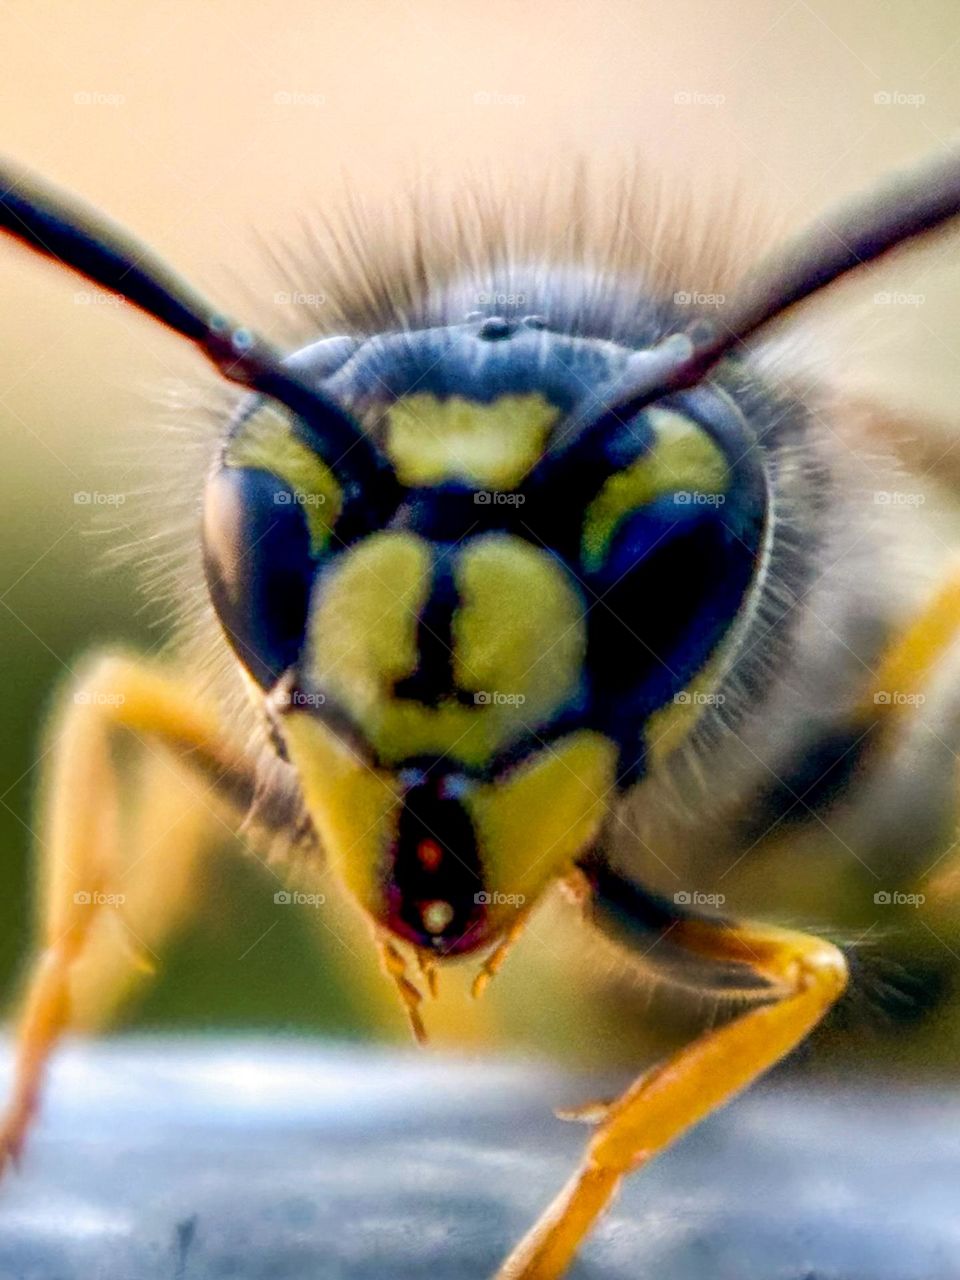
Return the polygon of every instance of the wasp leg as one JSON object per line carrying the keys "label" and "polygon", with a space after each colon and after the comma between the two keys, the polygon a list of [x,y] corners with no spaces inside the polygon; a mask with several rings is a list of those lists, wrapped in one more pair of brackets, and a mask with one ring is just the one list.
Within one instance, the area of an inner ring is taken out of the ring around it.
{"label": "wasp leg", "polygon": [[[605,1111],[577,1172],[502,1266],[497,1280],[554,1280],[564,1274],[578,1248],[618,1190],[623,1177],[649,1161],[685,1131],[759,1077],[800,1043],[824,1016],[846,987],[847,967],[842,953],[829,942],[800,933],[771,927],[714,920],[673,912],[608,871],[602,881],[590,876],[592,893],[605,895],[597,913],[615,918],[597,922],[612,925],[623,941],[642,936],[649,947],[652,934],[661,933],[671,954],[667,965],[673,967],[682,951],[691,957],[694,973],[705,975],[711,965],[717,966],[719,991],[738,989],[760,1002],[729,1023],[705,1034],[667,1061],[642,1076]],[[634,929],[628,927],[625,916],[632,904],[644,913]],[[622,887],[615,902],[611,893]]]}
{"label": "wasp leg", "polygon": [[[122,656],[100,657],[68,693],[54,721],[43,809],[44,864],[41,885],[40,953],[32,963],[17,1031],[14,1080],[11,1098],[0,1125],[0,1170],[18,1155],[35,1112],[47,1060],[61,1035],[82,1021],[81,1006],[96,1003],[101,1018],[129,988],[135,960],[149,958],[153,947],[183,918],[194,895],[196,865],[204,848],[233,829],[228,822],[253,787],[250,759],[223,733],[216,712],[167,673]],[[121,787],[114,752],[122,730],[132,737],[146,765],[138,795],[140,811],[131,823],[122,822]],[[127,847],[126,826],[142,836]]]}

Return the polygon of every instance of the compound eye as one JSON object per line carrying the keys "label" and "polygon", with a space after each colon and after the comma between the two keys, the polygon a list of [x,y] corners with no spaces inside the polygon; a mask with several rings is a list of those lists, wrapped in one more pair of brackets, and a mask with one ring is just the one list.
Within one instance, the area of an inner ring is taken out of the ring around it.
{"label": "compound eye", "polygon": [[745,444],[729,457],[701,423],[673,409],[653,407],[643,414],[653,432],[641,451],[608,477],[587,507],[582,528],[581,559],[603,604],[591,612],[587,668],[595,674],[594,698],[617,735],[629,740],[637,724],[683,689],[705,664],[736,613],[755,571],[763,524],[763,494],[752,477],[753,455]]}
{"label": "compound eye", "polygon": [[265,405],[241,423],[226,450],[222,464],[207,483],[204,501],[203,534],[205,572],[212,600],[227,638],[236,654],[257,683],[268,689],[296,659],[303,643],[310,589],[317,566],[328,551],[342,503],[341,489],[329,468],[276,409]]}

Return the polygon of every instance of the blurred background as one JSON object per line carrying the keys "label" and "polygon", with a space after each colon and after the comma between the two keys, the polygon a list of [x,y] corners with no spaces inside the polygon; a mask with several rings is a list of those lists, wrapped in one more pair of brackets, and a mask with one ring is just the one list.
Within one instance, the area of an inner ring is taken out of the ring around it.
{"label": "blurred background", "polygon": [[[350,191],[389,235],[388,201],[411,193],[428,200],[469,174],[503,176],[522,185],[569,174],[587,156],[602,191],[635,165],[677,181],[709,210],[711,191],[735,188],[781,226],[799,225],[835,200],[956,139],[960,105],[960,10],[948,0],[896,5],[867,0],[674,0],[464,4],[454,0],[287,0],[279,7],[238,0],[209,4],[5,0],[0,7],[0,114],[4,151],[110,212],[211,293],[242,313],[249,279],[263,280],[263,243],[281,245],[321,211],[337,213]],[[76,281],[4,243],[0,249],[0,982],[9,1006],[31,934],[31,837],[45,717],[53,692],[86,650],[107,641],[154,650],[163,639],[163,624],[139,595],[131,567],[114,567],[105,549],[134,536],[139,444],[151,445],[157,390],[170,377],[202,377],[199,362],[153,324],[95,299]],[[128,1026],[306,1028],[342,1035],[406,1034],[369,953],[311,910],[277,910],[259,872],[225,850],[211,858],[207,891],[154,983],[125,1015]],[[914,302],[871,308],[844,346],[845,376],[901,407],[925,410],[951,426],[960,378],[960,252],[943,241],[859,285],[861,299],[881,287]],[[492,992],[491,1018],[507,1037],[603,1060],[622,1046],[622,1020],[608,986],[570,997],[583,939],[560,907],[511,960]],[[876,1040],[903,1065],[956,1062],[956,1010],[948,1008],[910,1049],[899,1032]],[[115,535],[102,533],[102,512],[76,494],[128,493],[112,513]],[[259,312],[256,322],[282,335],[287,317]],[[164,468],[163,439],[148,465]]]}

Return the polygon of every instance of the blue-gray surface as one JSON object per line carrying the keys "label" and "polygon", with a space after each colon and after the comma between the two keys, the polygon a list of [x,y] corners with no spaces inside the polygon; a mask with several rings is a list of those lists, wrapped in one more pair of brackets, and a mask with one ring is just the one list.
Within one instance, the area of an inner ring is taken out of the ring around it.
{"label": "blue-gray surface", "polygon": [[[0,1277],[4,1280],[392,1280],[483,1280],[568,1174],[588,1131],[556,1120],[549,1109],[590,1095],[585,1082],[517,1065],[263,1041],[136,1041],[76,1047],[58,1059],[43,1117],[21,1171],[0,1188]],[[956,1280],[960,1271],[960,1103],[950,1092],[871,1086],[808,1090],[780,1085],[749,1094],[708,1121],[631,1183],[571,1273],[579,1280]]]}

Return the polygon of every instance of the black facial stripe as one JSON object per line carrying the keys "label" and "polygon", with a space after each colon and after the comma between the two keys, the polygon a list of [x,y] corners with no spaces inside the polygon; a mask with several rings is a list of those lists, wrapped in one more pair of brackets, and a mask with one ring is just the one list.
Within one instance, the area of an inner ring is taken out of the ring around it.
{"label": "black facial stripe", "polygon": [[562,447],[567,425],[562,423],[558,433],[559,446],[552,446],[524,480],[521,490],[530,513],[538,522],[547,538],[572,557],[576,555],[581,530],[578,522],[571,521],[570,513],[583,513],[612,474],[630,465],[655,447],[656,437],[647,419],[642,416],[626,421],[610,418],[607,436],[591,435],[589,450],[580,450],[573,459]]}
{"label": "black facial stripe", "polygon": [[389,528],[410,532],[434,543],[451,545],[483,532],[511,528],[516,524],[516,506],[508,503],[490,501],[490,491],[480,486],[471,487],[457,480],[427,489],[404,490],[404,499],[390,524]]}
{"label": "black facial stripe", "polygon": [[460,601],[452,570],[449,550],[436,550],[430,592],[419,616],[417,638],[418,664],[415,672],[394,684],[394,696],[413,700],[435,709],[442,700],[454,694],[453,651],[453,619]]}

